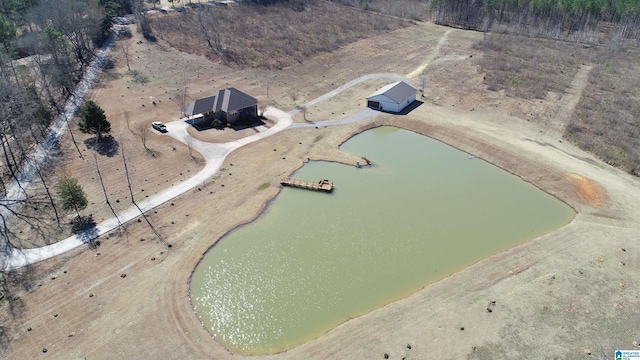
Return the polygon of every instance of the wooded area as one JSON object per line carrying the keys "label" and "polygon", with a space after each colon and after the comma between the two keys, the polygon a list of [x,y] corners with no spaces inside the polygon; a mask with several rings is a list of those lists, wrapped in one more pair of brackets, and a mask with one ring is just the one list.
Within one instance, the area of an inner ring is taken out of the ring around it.
{"label": "wooded area", "polygon": [[640,8],[635,0],[579,0],[573,1],[543,0],[535,0],[524,2],[513,0],[433,0],[432,4],[436,24],[483,31],[506,31],[547,38],[569,38],[584,42],[606,42],[618,44],[627,39],[640,40]]}
{"label": "wooded area", "polygon": [[430,7],[431,1],[429,0],[396,0],[392,1],[384,0],[370,0],[366,1],[356,0],[330,0],[333,2],[353,7],[361,8],[361,9],[412,20],[423,21],[429,20],[431,15]]}
{"label": "wooded area", "polygon": [[[63,108],[94,57],[96,51],[107,38],[111,30],[111,17],[131,10],[131,3],[127,1],[31,0],[1,0],[0,5],[0,117],[0,219],[3,225],[0,231],[3,240],[10,244],[11,226],[7,226],[6,215],[13,214],[12,218],[27,222],[33,229],[54,217],[59,225],[54,196],[54,184],[48,184],[47,176],[51,162],[36,165],[38,188],[43,190],[26,189],[20,182],[18,175],[31,153],[47,141],[51,142],[49,127],[55,117],[62,113]],[[22,194],[19,198],[7,198],[7,185],[17,183]],[[28,209],[37,211],[22,211]],[[55,159],[55,152],[51,156]]]}
{"label": "wooded area", "polygon": [[409,26],[410,22],[397,18],[380,16],[374,13],[321,1],[281,1],[269,6],[258,4],[243,3],[238,6],[207,6],[175,14],[148,16],[154,36],[166,41],[173,47],[185,52],[202,55],[235,67],[254,67],[268,69],[279,69],[295,64],[322,53],[333,51],[351,42],[385,32]]}

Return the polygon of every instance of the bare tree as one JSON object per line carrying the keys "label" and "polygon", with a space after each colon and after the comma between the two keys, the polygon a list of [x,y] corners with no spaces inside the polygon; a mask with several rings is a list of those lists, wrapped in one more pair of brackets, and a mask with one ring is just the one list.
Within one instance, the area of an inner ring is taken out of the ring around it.
{"label": "bare tree", "polygon": [[184,82],[184,86],[176,91],[173,95],[171,99],[178,105],[182,116],[184,117],[187,115],[186,110],[187,104],[191,97],[188,94],[188,90],[186,78],[186,74],[183,74]]}
{"label": "bare tree", "polygon": [[299,109],[303,116],[303,118],[305,122],[308,121],[307,118],[307,106],[303,105],[296,107]]}
{"label": "bare tree", "polygon": [[162,236],[155,228],[151,223],[145,214],[136,202],[134,196],[132,189],[128,168],[125,155],[124,146],[123,144],[122,151],[122,156],[125,172],[127,183],[132,203],[139,211],[141,215],[157,238],[164,244],[168,245]]}
{"label": "bare tree", "polygon": [[[56,220],[58,226],[60,226],[60,220],[56,205],[52,194],[42,173],[40,166],[37,162],[34,162],[38,176],[39,177],[48,197],[50,201],[51,206],[54,212]],[[36,135],[32,131],[32,135],[34,138],[34,142],[39,146],[41,146],[41,143],[36,139]]]}
{"label": "bare tree", "polygon": [[419,90],[421,93],[422,98],[426,97],[425,96],[424,94],[426,85],[427,83],[427,79],[428,75],[424,72],[422,72],[419,77],[419,83],[420,81]]}
{"label": "bare tree", "polygon": [[195,158],[193,154],[193,149],[194,141],[193,137],[187,134],[187,135],[184,136],[184,142],[187,146],[189,155],[195,162]]}
{"label": "bare tree", "polygon": [[43,55],[39,61],[43,66],[39,69],[42,74],[47,76],[52,84],[63,90],[63,95],[65,99],[70,96],[74,85],[81,77],[85,68],[90,62],[94,56],[94,38],[101,30],[102,16],[99,9],[85,2],[70,0],[41,0],[39,4],[31,9],[27,15],[27,20],[41,30],[38,36],[34,36],[36,53]]}
{"label": "bare tree", "polygon": [[93,153],[94,162],[96,170],[98,176],[105,200],[107,205],[118,222],[119,228],[124,229],[123,225],[120,221],[117,214],[111,204],[109,200],[104,182],[99,166],[97,158],[96,151],[98,143],[98,140],[96,136],[93,148],[92,155]]}
{"label": "bare tree", "polygon": [[207,7],[207,9],[198,11],[197,18],[198,23],[200,26],[202,34],[209,47],[213,53],[218,54],[222,53],[222,48],[220,32],[221,32],[220,24],[215,13]]}
{"label": "bare tree", "polygon": [[123,52],[125,59],[128,71],[132,71],[131,70],[129,59],[129,50],[130,46],[128,42],[124,42],[121,44],[121,48]]}
{"label": "bare tree", "polygon": [[130,124],[130,115],[129,111],[124,111],[122,114],[125,120],[127,128],[131,133],[135,134],[135,132],[131,129]]}
{"label": "bare tree", "polygon": [[139,124],[137,128],[137,135],[140,139],[143,146],[147,154],[147,155],[151,155],[153,157],[155,156],[155,152],[149,148],[147,146],[147,142],[149,131],[149,127],[148,125],[143,123],[144,124]]}
{"label": "bare tree", "polygon": [[5,79],[0,80],[0,150],[2,151],[3,167],[5,168],[0,176],[4,176],[9,175],[23,193],[26,194],[18,175],[27,158],[27,154],[25,149],[32,140],[27,136],[30,132],[31,125],[30,121],[33,114],[33,107],[36,105],[32,97],[16,85]]}
{"label": "bare tree", "polygon": [[270,74],[266,76],[265,75],[264,82],[266,86],[266,95],[269,100],[270,98],[270,84],[275,76],[275,74]]}
{"label": "bare tree", "polygon": [[73,132],[71,128],[69,120],[66,113],[63,108],[59,110],[60,111],[58,112],[64,116],[65,122],[67,126],[67,128],[73,143],[78,153],[80,158],[84,160],[84,156],[83,156],[81,151],[73,134]]}
{"label": "bare tree", "polygon": [[[35,91],[29,91],[5,79],[0,79],[0,155],[1,173],[0,214],[4,226],[0,227],[0,232],[9,244],[9,234],[13,239],[17,238],[7,226],[14,226],[5,222],[8,217],[25,222],[35,230],[43,226],[47,226],[47,218],[50,214],[40,208],[44,204],[51,204],[56,220],[59,225],[59,218],[53,197],[40,164],[36,161],[32,161],[29,157],[31,151],[34,147],[39,148],[45,139],[41,127],[48,123],[47,119],[40,118],[50,116],[39,111],[42,105]],[[31,179],[25,179],[23,170],[33,174],[33,178],[39,177],[45,193],[48,198],[48,203],[44,199],[43,194],[38,191],[27,191],[27,186]]]}
{"label": "bare tree", "polygon": [[4,160],[4,164],[10,175],[22,192],[26,193],[22,185],[18,176],[18,168],[19,164],[18,164],[11,146],[10,144],[12,139],[10,138],[3,121],[0,125],[0,143],[2,150]]}
{"label": "bare tree", "polygon": [[39,177],[48,197],[55,216],[57,225],[60,226],[60,219],[54,199],[40,168],[38,164],[36,164],[36,169],[38,176]]}

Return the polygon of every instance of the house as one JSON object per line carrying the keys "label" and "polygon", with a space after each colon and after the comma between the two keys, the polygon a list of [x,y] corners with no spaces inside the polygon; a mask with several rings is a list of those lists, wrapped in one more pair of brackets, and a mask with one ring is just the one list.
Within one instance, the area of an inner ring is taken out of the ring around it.
{"label": "house", "polygon": [[225,120],[231,125],[244,118],[257,118],[257,100],[249,95],[235,88],[231,87],[230,88],[222,89],[208,97],[198,99],[187,105],[185,111],[186,115],[191,116],[201,115],[205,117],[219,118]]}
{"label": "house", "polygon": [[399,112],[401,111],[416,99],[417,90],[412,87],[403,81],[398,81],[398,82],[387,85],[381,88],[377,91],[366,98],[367,102],[367,107],[378,110],[390,112]]}

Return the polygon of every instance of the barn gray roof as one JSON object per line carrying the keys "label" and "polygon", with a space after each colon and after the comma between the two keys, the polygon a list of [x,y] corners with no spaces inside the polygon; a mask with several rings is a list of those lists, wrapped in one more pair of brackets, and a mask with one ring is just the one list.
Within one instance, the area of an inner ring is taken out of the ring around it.
{"label": "barn gray roof", "polygon": [[220,111],[227,112],[234,111],[257,105],[257,100],[249,95],[235,88],[231,87],[232,88],[222,89],[210,96],[196,100],[188,105],[187,105],[185,113],[191,116],[211,112],[216,112]]}
{"label": "barn gray roof", "polygon": [[403,81],[398,81],[398,82],[387,85],[381,88],[372,94],[367,97],[367,99],[380,95],[384,95],[388,97],[396,103],[400,103],[416,93],[418,91]]}

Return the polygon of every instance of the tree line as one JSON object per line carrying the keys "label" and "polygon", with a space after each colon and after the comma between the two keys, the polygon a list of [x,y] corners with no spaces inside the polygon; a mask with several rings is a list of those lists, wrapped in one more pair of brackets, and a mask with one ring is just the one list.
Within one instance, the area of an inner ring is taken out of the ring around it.
{"label": "tree line", "polygon": [[598,42],[603,39],[616,42],[626,39],[640,40],[640,4],[635,0],[531,0],[527,1],[513,0],[433,0],[431,8],[434,12],[436,24],[485,31],[501,29],[537,36],[555,38],[574,38],[581,41]]}
{"label": "tree line", "polygon": [[[0,0],[0,211],[0,235],[7,241],[11,230],[7,224],[6,214],[12,214],[16,218],[35,225],[39,220],[38,216],[58,216],[54,200],[55,187],[47,184],[47,166],[37,165],[37,173],[40,189],[27,191],[18,180],[18,175],[31,153],[48,139],[50,126],[54,118],[61,113],[67,101],[100,47],[110,34],[112,16],[130,12],[135,1],[121,0]],[[7,199],[7,186],[16,182],[25,196],[20,199]],[[22,212],[15,204],[28,204],[30,209],[38,209],[35,216],[31,211]],[[53,210],[50,215],[45,215],[45,208]],[[101,132],[108,132],[103,123]],[[90,125],[83,130],[92,132]]]}

